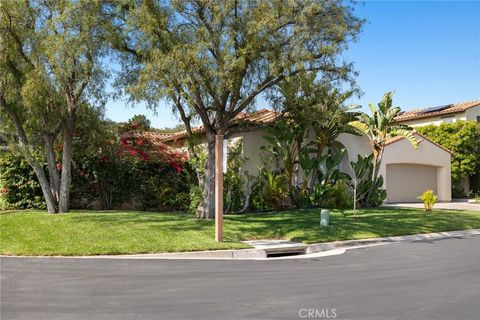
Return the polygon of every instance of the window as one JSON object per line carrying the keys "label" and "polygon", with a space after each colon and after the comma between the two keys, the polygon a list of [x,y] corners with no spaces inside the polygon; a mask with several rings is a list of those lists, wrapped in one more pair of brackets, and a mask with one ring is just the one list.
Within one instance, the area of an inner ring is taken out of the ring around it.
{"label": "window", "polygon": [[477,116],[477,122],[480,123],[480,116]]}
{"label": "window", "polygon": [[442,118],[442,122],[445,123],[454,123],[456,121],[455,117],[451,116],[453,117],[446,117]]}

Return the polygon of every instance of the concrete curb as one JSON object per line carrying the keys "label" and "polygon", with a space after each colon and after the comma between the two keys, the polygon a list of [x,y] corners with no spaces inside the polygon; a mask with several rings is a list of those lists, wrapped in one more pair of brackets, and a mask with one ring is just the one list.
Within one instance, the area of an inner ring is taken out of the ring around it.
{"label": "concrete curb", "polygon": [[5,255],[0,255],[0,258],[14,257],[17,258],[36,258],[71,259],[138,259],[142,260],[155,259],[163,259],[168,260],[173,259],[177,260],[187,259],[194,260],[194,259],[217,260],[251,259],[262,259],[267,257],[265,250],[253,249],[238,249],[236,250],[217,250],[203,251],[183,252],[161,253],[143,254],[121,255],[96,255],[74,256],[27,256]]}
{"label": "concrete curb", "polygon": [[469,236],[480,236],[480,229],[472,229],[470,230],[452,231],[446,232],[432,233],[389,237],[364,239],[358,240],[348,240],[314,244],[309,245],[306,251],[307,254],[330,250],[338,248],[346,248],[356,246],[384,243],[384,244],[393,243],[410,242],[447,239],[449,238],[453,238]]}
{"label": "concrete curb", "polygon": [[[126,255],[107,255],[85,256],[11,256],[1,255],[0,257],[33,258],[52,258],[75,259],[162,259],[166,260],[173,259],[188,259],[192,260],[196,259],[213,260],[263,260],[267,259],[267,250],[263,249],[242,249],[238,250],[225,250],[203,251],[190,252],[168,253],[148,254]],[[480,229],[465,230],[433,233],[377,238],[373,238],[357,240],[349,240],[321,243],[306,245],[305,254],[312,254],[342,248],[346,248],[377,244],[387,244],[407,242],[426,241],[440,240],[442,239],[480,236]],[[302,256],[292,256],[292,259],[297,258]]]}

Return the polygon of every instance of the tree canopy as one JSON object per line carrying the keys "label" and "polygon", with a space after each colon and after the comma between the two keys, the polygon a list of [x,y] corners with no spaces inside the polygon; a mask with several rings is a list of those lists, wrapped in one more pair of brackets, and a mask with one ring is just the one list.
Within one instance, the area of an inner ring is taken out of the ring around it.
{"label": "tree canopy", "polygon": [[[81,105],[85,103],[102,102],[107,71],[102,61],[106,51],[104,31],[107,30],[100,1],[45,1],[29,0],[24,2],[10,1],[2,2],[0,9],[0,28],[1,32],[0,69],[2,76],[0,87],[0,114],[7,120],[1,122],[7,129],[15,132],[18,147],[36,173],[43,190],[49,212],[68,212],[71,180],[72,141],[75,133],[77,112]],[[63,141],[61,173],[57,168],[54,143],[61,133]],[[43,153],[48,163],[48,179],[34,157]]]}
{"label": "tree canopy", "polygon": [[450,150],[454,153],[452,159],[451,173],[453,182],[455,183],[459,182],[461,178],[467,177],[479,172],[480,168],[480,125],[474,121],[458,121],[454,123],[443,123],[439,125],[432,125],[415,128],[421,133]]}
{"label": "tree canopy", "polygon": [[319,81],[329,84],[347,82],[354,83],[354,73],[352,64],[340,61],[338,57],[351,41],[357,38],[363,22],[354,15],[354,10],[350,2],[313,0],[305,1],[272,0],[256,1],[174,1],[167,2],[147,0],[141,2],[131,1],[109,7],[108,14],[115,14],[112,27],[115,32],[111,38],[113,47],[118,50],[123,58],[123,76],[117,83],[123,87],[133,100],[146,100],[153,108],[163,99],[169,100],[184,122],[187,130],[191,133],[191,120],[199,119],[205,128],[209,145],[209,155],[206,163],[205,200],[199,216],[213,217],[213,194],[214,134],[230,134],[230,123],[239,113],[253,106],[257,98],[267,90],[272,90],[284,80],[303,72],[314,72]]}

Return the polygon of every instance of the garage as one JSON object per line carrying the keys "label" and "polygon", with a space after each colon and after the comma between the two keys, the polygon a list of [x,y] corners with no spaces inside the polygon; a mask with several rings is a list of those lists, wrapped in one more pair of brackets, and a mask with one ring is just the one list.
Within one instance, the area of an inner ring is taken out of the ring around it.
{"label": "garage", "polygon": [[387,192],[387,197],[386,202],[397,203],[421,202],[416,198],[428,189],[432,189],[439,199],[439,201],[451,201],[451,152],[420,134],[414,133],[416,137],[420,142],[418,148],[414,148],[407,140],[400,137],[397,137],[387,142],[384,153],[380,173],[384,178],[384,186]]}
{"label": "garage", "polygon": [[387,164],[386,169],[386,178],[387,202],[421,202],[416,198],[426,190],[431,189],[438,195],[437,186],[437,167],[428,165],[410,164]]}

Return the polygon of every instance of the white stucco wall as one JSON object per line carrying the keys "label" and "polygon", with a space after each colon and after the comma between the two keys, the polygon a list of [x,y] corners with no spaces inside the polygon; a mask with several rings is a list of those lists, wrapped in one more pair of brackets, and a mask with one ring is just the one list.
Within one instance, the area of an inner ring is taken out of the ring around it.
{"label": "white stucco wall", "polygon": [[358,156],[358,155],[365,156],[371,153],[368,138],[363,135],[359,136],[346,133],[342,133],[344,134],[340,134],[336,141],[340,143],[346,148],[351,161],[356,161]]}
{"label": "white stucco wall", "polygon": [[[403,139],[386,146],[382,163],[380,170],[380,174],[385,178],[384,185],[386,188],[388,179],[387,170],[387,165],[394,164],[414,164],[431,166],[436,168],[437,172],[437,193],[440,201],[451,201],[451,154],[433,143],[429,141],[425,140],[421,142],[418,149],[415,149],[407,140]],[[258,172],[258,168],[262,165],[261,148],[269,143],[263,137],[267,134],[263,129],[235,134],[230,139],[243,138],[243,156],[247,158],[244,164],[244,170],[251,174],[256,175]],[[337,139],[338,147],[345,147],[348,153],[343,159],[340,168],[343,172],[352,173],[348,161],[356,161],[358,155],[365,156],[371,153],[367,136],[359,136],[348,134],[342,134]],[[399,190],[410,187],[406,185]],[[418,139],[422,140],[421,136],[416,135]]]}
{"label": "white stucco wall", "polygon": [[[403,139],[394,143],[387,145],[385,151],[380,172],[380,174],[384,176],[386,186],[388,178],[386,167],[389,164],[416,164],[433,166],[437,168],[437,188],[438,196],[440,201],[451,201],[451,154],[429,141],[425,140],[420,143],[418,149],[414,149],[410,143],[407,140]],[[423,138],[417,135],[418,140]]]}
{"label": "white stucco wall", "polygon": [[466,110],[466,120],[477,120],[477,116],[480,116],[480,106],[477,106]]}
{"label": "white stucco wall", "polygon": [[[387,186],[387,179],[388,179],[386,167],[390,164],[415,164],[432,166],[437,169],[437,188],[438,196],[440,201],[451,201],[451,179],[450,172],[451,154],[434,144],[426,140],[421,142],[418,149],[414,149],[408,141],[403,139],[392,144],[387,145],[380,170],[380,174],[385,178],[384,186]],[[258,167],[262,164],[260,147],[267,144],[263,137],[266,133],[261,130],[239,134],[244,140],[244,154],[248,159],[245,164],[245,170],[253,174],[258,173]],[[365,156],[371,152],[367,136],[359,136],[348,134],[341,134],[337,140],[341,146],[345,147],[348,153],[344,158],[340,167],[341,170],[347,173],[351,172],[348,161],[356,161],[358,155]],[[417,136],[420,140],[422,137]],[[408,189],[408,186],[403,187]]]}
{"label": "white stucco wall", "polygon": [[423,126],[430,125],[439,125],[446,122],[451,122],[450,119],[451,117],[455,118],[455,121],[467,120],[466,114],[467,113],[463,112],[461,113],[453,114],[434,117],[421,119],[417,119],[408,121],[404,121],[400,123],[413,127]]}
{"label": "white stucco wall", "polygon": [[242,169],[250,174],[256,175],[258,172],[258,168],[262,165],[261,152],[261,147],[267,145],[268,143],[263,137],[267,133],[263,130],[254,130],[256,131],[245,132],[233,135],[232,134],[232,138],[242,137],[243,141],[243,156],[247,158]]}

